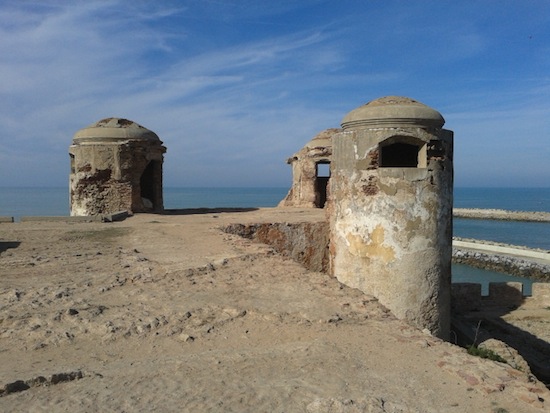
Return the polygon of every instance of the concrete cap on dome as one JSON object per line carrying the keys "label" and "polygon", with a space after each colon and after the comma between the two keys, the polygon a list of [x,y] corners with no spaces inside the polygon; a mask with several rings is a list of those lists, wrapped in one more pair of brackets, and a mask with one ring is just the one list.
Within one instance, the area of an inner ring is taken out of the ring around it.
{"label": "concrete cap on dome", "polygon": [[377,127],[409,127],[413,126],[441,128],[445,122],[443,116],[437,111],[417,101],[406,97],[392,96],[387,96],[372,101],[349,112],[343,119],[341,125],[344,130],[350,130]]}
{"label": "concrete cap on dome", "polygon": [[73,135],[73,144],[89,142],[108,142],[130,140],[142,140],[162,143],[157,135],[150,130],[130,120],[121,118],[107,118],[101,120],[78,131]]}

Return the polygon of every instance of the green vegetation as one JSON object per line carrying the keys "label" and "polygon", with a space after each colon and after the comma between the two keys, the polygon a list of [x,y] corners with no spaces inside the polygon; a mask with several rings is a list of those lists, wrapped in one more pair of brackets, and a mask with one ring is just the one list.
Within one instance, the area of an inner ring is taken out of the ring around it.
{"label": "green vegetation", "polygon": [[474,345],[470,345],[467,349],[468,354],[483,358],[489,359],[495,361],[506,363],[506,360],[504,359],[499,355],[493,351],[492,350],[481,347],[481,348]]}

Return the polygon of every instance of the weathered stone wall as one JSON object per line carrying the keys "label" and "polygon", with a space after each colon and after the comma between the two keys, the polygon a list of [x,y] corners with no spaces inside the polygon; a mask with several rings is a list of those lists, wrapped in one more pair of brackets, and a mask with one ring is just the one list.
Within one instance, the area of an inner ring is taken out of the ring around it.
{"label": "weathered stone wall", "polygon": [[72,216],[87,216],[113,213],[125,210],[131,212],[159,212],[163,210],[162,184],[162,171],[163,155],[166,149],[156,134],[128,119],[106,118],[77,132],[69,149],[71,161],[70,188],[70,208]]}
{"label": "weathered stone wall", "polygon": [[233,224],[223,228],[224,231],[270,245],[279,253],[287,255],[307,268],[312,271],[326,272],[328,267],[328,251],[329,237],[328,224],[325,222],[305,222],[303,223],[268,223],[250,224],[246,225],[242,224]]}
{"label": "weathered stone wall", "polygon": [[122,172],[118,160],[120,151],[118,144],[96,145],[74,145],[69,149],[72,159],[70,182],[71,215],[75,216],[90,215],[97,215],[114,211],[127,210],[131,211],[132,190],[130,181],[122,179]]}
{"label": "weathered stone wall", "polygon": [[[333,273],[341,282],[375,296],[398,316],[419,327],[429,329],[433,334],[444,336],[448,335],[450,322],[450,305],[452,217],[452,132],[445,131],[438,136],[421,128],[404,130],[379,128],[374,130],[345,131],[333,137],[333,174],[331,178],[329,209],[331,220],[331,265]],[[379,143],[396,136],[421,140],[427,147],[427,165],[422,168],[379,168]]]}
{"label": "weathered stone wall", "polygon": [[143,142],[135,143],[130,141],[122,144],[80,145],[73,145],[70,149],[70,153],[74,158],[72,167],[74,171],[70,178],[71,215],[95,215],[124,210],[135,212],[147,211],[149,209],[143,203],[140,192],[140,177],[148,164],[156,154],[154,148],[145,148]]}
{"label": "weathered stone wall", "polygon": [[322,163],[330,164],[332,155],[332,136],[342,130],[338,128],[333,128],[322,131],[318,134],[299,151],[286,161],[292,166],[292,186],[285,198],[278,205],[282,207],[298,207],[313,208],[321,206],[321,192],[317,185],[317,164]]}
{"label": "weathered stone wall", "polygon": [[[225,232],[237,235],[272,246],[277,252],[288,256],[300,263],[306,268],[312,271],[328,272],[329,255],[329,230],[327,222],[306,222],[293,224],[285,223],[233,224],[223,228]],[[475,311],[487,306],[512,306],[529,305],[541,308],[550,307],[550,283],[534,283],[532,287],[532,296],[526,296],[523,292],[523,284],[514,282],[502,283],[489,283],[489,296],[482,296],[481,283],[452,283],[451,288],[451,297],[452,307],[455,312],[464,312]]]}
{"label": "weathered stone wall", "polygon": [[317,196],[315,188],[316,170],[316,164],[314,160],[309,158],[291,161],[293,180],[292,186],[285,198],[279,203],[279,206],[284,206],[314,208],[317,206]]}

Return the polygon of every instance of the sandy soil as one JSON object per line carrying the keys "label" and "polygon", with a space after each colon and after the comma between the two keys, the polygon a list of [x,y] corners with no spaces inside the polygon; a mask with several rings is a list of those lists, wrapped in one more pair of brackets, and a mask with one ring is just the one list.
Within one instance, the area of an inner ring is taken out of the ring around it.
{"label": "sandy soil", "polygon": [[325,274],[310,272],[266,246],[221,232],[218,227],[232,223],[273,222],[296,222],[320,218],[316,211],[268,209],[248,212],[165,215],[139,215],[118,223],[25,223],[0,225],[0,389],[0,411],[97,412],[175,411],[206,412],[547,412],[550,393],[539,381],[507,365],[466,355],[464,349],[442,342],[399,321],[373,298],[346,287]]}

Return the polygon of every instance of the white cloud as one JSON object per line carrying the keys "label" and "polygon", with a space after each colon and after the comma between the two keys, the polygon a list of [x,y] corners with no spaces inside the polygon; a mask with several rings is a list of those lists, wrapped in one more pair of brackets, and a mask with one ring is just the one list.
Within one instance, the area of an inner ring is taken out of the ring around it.
{"label": "white cloud", "polygon": [[[537,155],[548,152],[548,145],[537,140],[537,131],[550,130],[547,112],[536,112],[537,108],[549,107],[548,76],[533,72],[517,81],[494,76],[491,66],[472,75],[469,65],[497,44],[477,20],[467,21],[471,14],[457,13],[451,21],[442,16],[422,20],[420,7],[372,7],[363,2],[354,2],[356,12],[351,16],[329,2],[211,1],[206,2],[32,1],[10,1],[0,12],[0,53],[7,57],[0,62],[0,123],[4,131],[0,138],[0,184],[65,185],[67,178],[68,148],[73,132],[106,116],[127,117],[157,132],[168,146],[165,181],[171,185],[220,183],[238,185],[285,185],[290,169],[283,161],[322,128],[336,127],[346,112],[370,100],[387,94],[405,94],[431,104],[444,114],[448,127],[456,131],[457,153],[476,162],[456,161],[465,171],[477,167],[477,153],[482,152],[484,139],[495,152],[483,154],[495,165],[510,161],[512,153],[503,142],[513,142],[515,135],[526,133],[532,138],[524,140],[526,171],[544,172]],[[458,169],[457,178],[468,178]]]}

